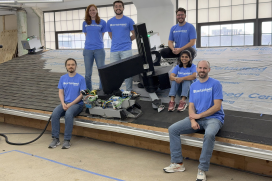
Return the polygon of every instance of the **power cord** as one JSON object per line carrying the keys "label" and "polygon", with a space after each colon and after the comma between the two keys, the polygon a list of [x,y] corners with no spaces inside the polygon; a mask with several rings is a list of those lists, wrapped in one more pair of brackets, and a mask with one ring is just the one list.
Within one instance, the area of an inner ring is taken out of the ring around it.
{"label": "power cord", "polygon": [[[31,141],[24,143],[16,143],[10,142],[8,141],[8,137],[4,134],[0,133],[0,136],[3,136],[5,139],[6,143],[7,143],[11,145],[17,145],[18,146],[25,145],[35,142],[37,140],[43,135],[47,128],[50,122],[51,118],[52,115],[51,114],[50,118],[49,118],[47,123],[44,129],[40,135],[38,137]],[[22,134],[24,134],[23,132]]]}

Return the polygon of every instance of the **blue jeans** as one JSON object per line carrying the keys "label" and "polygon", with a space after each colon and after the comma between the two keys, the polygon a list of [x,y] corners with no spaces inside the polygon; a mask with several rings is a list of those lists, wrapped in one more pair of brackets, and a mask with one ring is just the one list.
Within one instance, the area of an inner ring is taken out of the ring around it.
{"label": "blue jeans", "polygon": [[[199,161],[200,163],[198,167],[199,169],[204,171],[208,171],[213,150],[214,146],[215,136],[223,125],[221,121],[219,119],[213,118],[208,119],[206,118],[202,118],[196,121],[199,125],[201,130],[205,130],[203,145]],[[171,162],[174,163],[179,163],[183,162],[180,134],[188,134],[196,132],[200,130],[194,130],[191,126],[191,123],[189,117],[186,117],[186,118],[173,124],[168,128],[170,140]]]}
{"label": "blue jeans", "polygon": [[83,105],[77,104],[72,105],[67,111],[63,110],[62,104],[59,104],[54,110],[52,114],[51,120],[52,132],[52,137],[55,138],[59,138],[60,126],[60,119],[63,115],[65,119],[65,125],[64,140],[70,140],[72,136],[73,125],[73,121],[74,117],[78,115],[83,109]]}
{"label": "blue jeans", "polygon": [[190,87],[193,82],[194,81],[189,80],[191,81],[186,80],[184,81],[179,84],[174,81],[171,82],[171,88],[169,94],[169,96],[174,96],[174,98],[177,94],[181,96],[181,97],[185,97],[188,98],[189,94]]}
{"label": "blue jeans", "polygon": [[[111,52],[110,55],[110,62],[112,63],[118,61],[122,59],[124,59],[133,55],[132,52],[132,50],[127,50],[127,51]],[[131,91],[132,89],[132,77],[125,79],[126,89],[127,91]]]}
{"label": "blue jeans", "polygon": [[[103,49],[90,50],[84,49],[83,52],[85,67],[85,75],[86,87],[90,90],[92,90],[92,82],[91,78],[92,76],[92,72],[94,60],[96,61],[97,68],[99,68],[104,65],[105,65],[105,50]],[[102,85],[100,80],[99,85],[99,89],[102,89]]]}

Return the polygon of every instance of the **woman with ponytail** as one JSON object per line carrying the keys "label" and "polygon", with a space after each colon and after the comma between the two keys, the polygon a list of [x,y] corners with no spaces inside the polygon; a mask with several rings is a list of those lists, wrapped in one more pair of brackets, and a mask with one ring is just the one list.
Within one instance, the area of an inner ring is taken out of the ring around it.
{"label": "woman with ponytail", "polygon": [[[84,20],[82,29],[86,36],[85,45],[83,52],[85,67],[85,75],[86,85],[89,90],[92,90],[92,83],[91,79],[94,60],[96,61],[97,69],[105,64],[105,53],[103,39],[104,34],[106,31],[106,22],[99,17],[97,7],[93,4],[92,4],[87,7],[87,9],[85,13],[85,22]],[[101,80],[99,84],[99,89],[102,89]]]}

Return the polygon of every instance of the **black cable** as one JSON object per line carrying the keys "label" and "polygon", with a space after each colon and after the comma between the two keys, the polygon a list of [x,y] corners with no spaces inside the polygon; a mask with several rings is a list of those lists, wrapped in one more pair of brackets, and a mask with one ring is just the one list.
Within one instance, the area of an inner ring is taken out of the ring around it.
{"label": "black cable", "polygon": [[47,128],[50,122],[51,118],[52,114],[50,117],[50,118],[49,118],[47,123],[44,129],[40,135],[38,137],[31,141],[24,143],[13,143],[8,141],[8,137],[4,134],[0,133],[0,136],[3,136],[5,139],[6,143],[7,143],[11,145],[26,145],[36,141],[37,140],[43,135]]}

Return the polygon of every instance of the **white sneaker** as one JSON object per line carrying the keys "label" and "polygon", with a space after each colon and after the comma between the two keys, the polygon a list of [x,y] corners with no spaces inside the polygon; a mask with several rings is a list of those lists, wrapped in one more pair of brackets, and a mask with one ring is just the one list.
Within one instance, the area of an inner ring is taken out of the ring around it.
{"label": "white sneaker", "polygon": [[164,168],[163,170],[167,173],[172,173],[180,171],[181,172],[185,171],[185,169],[184,164],[171,163],[169,166]]}
{"label": "white sneaker", "polygon": [[199,169],[198,168],[198,172],[196,181],[206,181],[206,173],[203,171]]}

